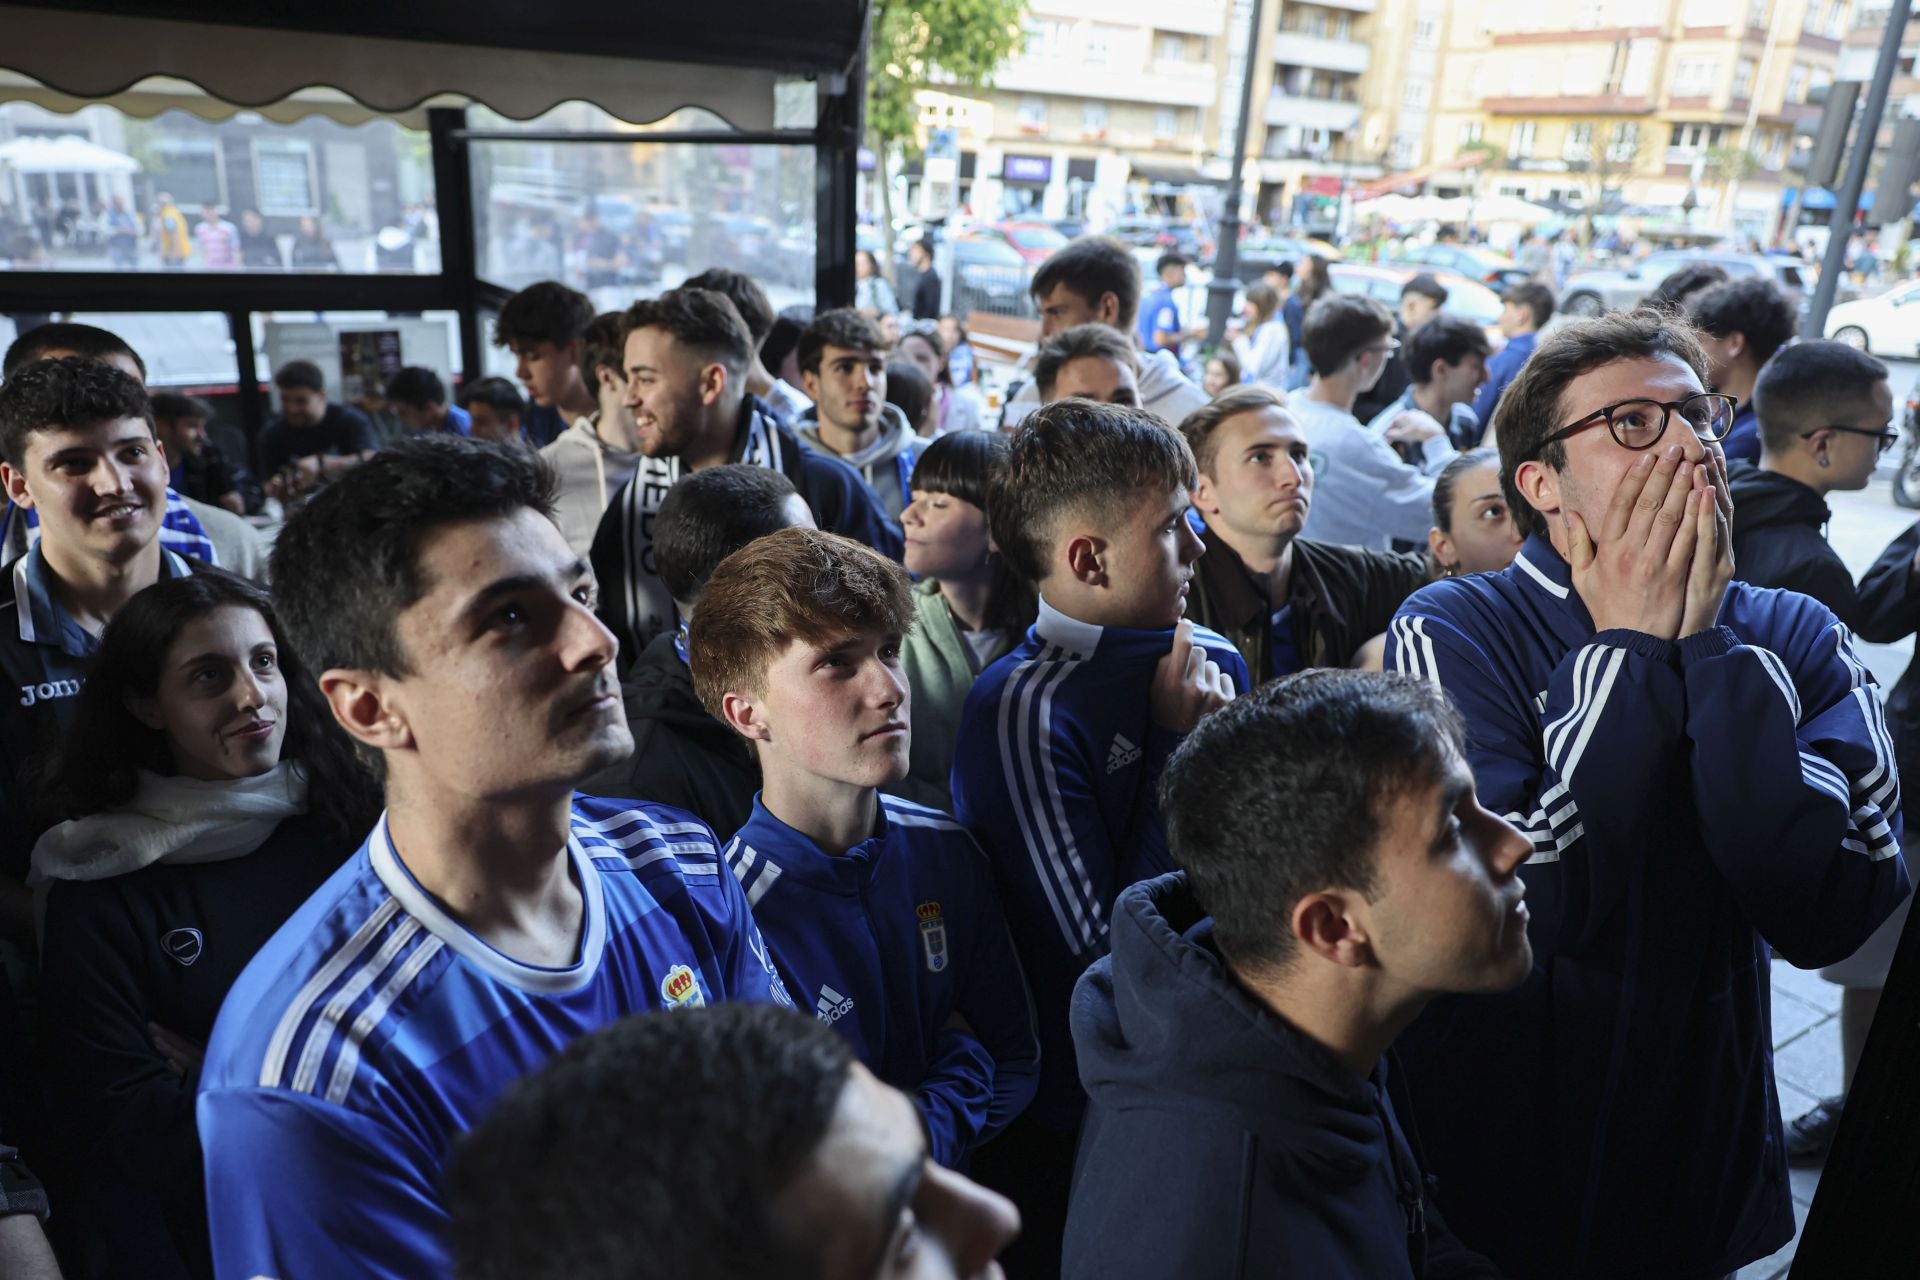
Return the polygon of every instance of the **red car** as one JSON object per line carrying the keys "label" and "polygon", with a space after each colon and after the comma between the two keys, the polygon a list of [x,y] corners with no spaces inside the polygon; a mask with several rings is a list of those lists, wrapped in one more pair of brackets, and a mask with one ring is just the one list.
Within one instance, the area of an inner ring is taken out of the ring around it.
{"label": "red car", "polygon": [[1038,265],[1069,242],[1068,238],[1050,224],[1031,221],[1006,221],[977,229],[973,234],[1000,240],[1012,247],[1028,265]]}

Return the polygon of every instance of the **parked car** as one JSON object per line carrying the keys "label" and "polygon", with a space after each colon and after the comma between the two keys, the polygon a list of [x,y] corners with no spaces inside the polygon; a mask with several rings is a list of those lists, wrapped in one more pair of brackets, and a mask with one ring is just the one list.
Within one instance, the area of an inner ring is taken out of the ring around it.
{"label": "parked car", "polygon": [[1186,220],[1157,216],[1132,216],[1118,220],[1109,230],[1109,234],[1132,246],[1153,248],[1162,252],[1177,251],[1200,263],[1210,263],[1215,252],[1211,232]]}
{"label": "parked car", "polygon": [[979,237],[997,239],[1009,245],[1027,264],[1036,266],[1069,242],[1068,238],[1051,224],[1033,221],[1006,221],[979,229],[974,233]]}
{"label": "parked car", "polygon": [[950,309],[963,316],[976,310],[1011,316],[1033,316],[1035,311],[1029,290],[1033,269],[1009,243],[997,237],[970,234],[956,237],[952,240],[953,291]]}
{"label": "parked car", "polygon": [[[1291,237],[1260,235],[1246,237],[1240,244],[1237,252],[1235,276],[1244,283],[1257,282],[1266,271],[1284,262],[1297,265],[1305,257],[1322,251],[1317,242]],[[1338,253],[1328,256],[1329,261],[1337,260]]]}
{"label": "parked car", "polygon": [[1334,263],[1329,266],[1330,279],[1336,291],[1345,293],[1362,294],[1376,298],[1397,314],[1401,293],[1407,282],[1422,273],[1431,275],[1449,292],[1445,310],[1462,316],[1485,328],[1494,328],[1502,310],[1500,296],[1481,282],[1449,271],[1417,266]]}
{"label": "parked car", "polygon": [[1841,303],[1830,310],[1824,330],[1825,336],[1872,354],[1910,360],[1920,354],[1920,281],[1912,281],[1873,297]]}
{"label": "parked car", "polygon": [[1388,265],[1407,265],[1448,270],[1478,281],[1498,291],[1531,279],[1531,273],[1509,258],[1483,247],[1446,243],[1435,243],[1406,250]]}
{"label": "parked car", "polygon": [[1681,250],[1653,254],[1639,263],[1616,269],[1600,269],[1576,272],[1567,280],[1558,309],[1574,316],[1596,316],[1607,310],[1634,307],[1671,272],[1696,263],[1711,263],[1725,269],[1731,279],[1760,276],[1774,280],[1799,310],[1804,308],[1804,292],[1810,278],[1798,259],[1758,255]]}

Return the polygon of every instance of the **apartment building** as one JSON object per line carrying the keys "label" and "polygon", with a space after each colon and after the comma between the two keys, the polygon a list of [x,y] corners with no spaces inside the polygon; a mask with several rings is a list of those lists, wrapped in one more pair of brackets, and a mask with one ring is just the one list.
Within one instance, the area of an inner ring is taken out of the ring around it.
{"label": "apartment building", "polygon": [[1676,227],[1727,228],[1763,239],[1771,235],[1790,190],[1799,185],[1790,167],[1796,131],[1819,113],[1815,98],[1832,82],[1855,0],[1583,0],[1575,7],[1531,0],[1463,0],[1449,6],[1442,38],[1438,96],[1429,114],[1428,149],[1433,162],[1446,165],[1484,148],[1484,161],[1472,179],[1456,173],[1435,185],[1456,193],[1477,180],[1480,190],[1592,209],[1637,208]]}

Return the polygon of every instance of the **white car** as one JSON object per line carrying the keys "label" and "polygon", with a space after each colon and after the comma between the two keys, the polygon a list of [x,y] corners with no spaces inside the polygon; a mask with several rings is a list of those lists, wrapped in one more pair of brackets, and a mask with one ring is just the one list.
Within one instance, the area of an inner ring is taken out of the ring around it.
{"label": "white car", "polygon": [[1920,353],[1920,281],[1911,281],[1874,297],[1855,300],[1834,306],[1829,313],[1825,327],[1825,336],[1872,354],[1912,360]]}

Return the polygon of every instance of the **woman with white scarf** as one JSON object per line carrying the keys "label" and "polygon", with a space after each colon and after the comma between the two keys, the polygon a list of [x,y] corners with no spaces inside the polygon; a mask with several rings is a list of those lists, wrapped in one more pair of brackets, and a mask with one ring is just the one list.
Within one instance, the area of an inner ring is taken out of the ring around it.
{"label": "woman with white scarf", "polygon": [[103,1275],[211,1277],[194,1095],[199,1060],[224,996],[254,953],[355,850],[378,816],[379,794],[320,692],[289,648],[264,591],[217,570],[164,581],[134,596],[110,622],[81,695],[75,723],[40,793],[46,819],[62,819],[35,844],[31,876],[41,919],[42,969],[39,987],[51,1103],[74,1186],[60,1203]]}

